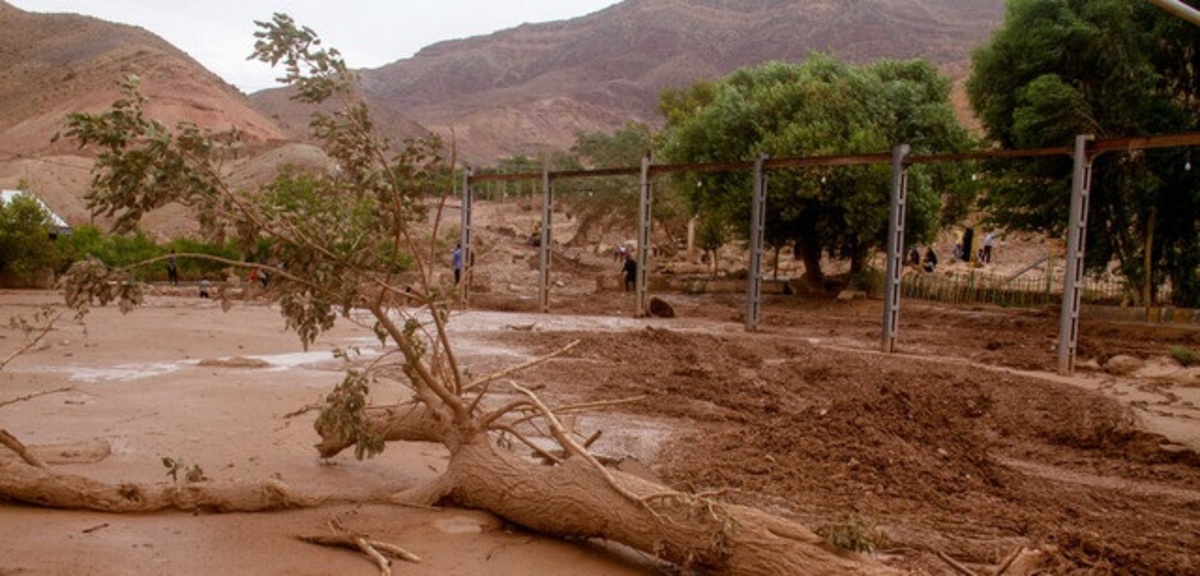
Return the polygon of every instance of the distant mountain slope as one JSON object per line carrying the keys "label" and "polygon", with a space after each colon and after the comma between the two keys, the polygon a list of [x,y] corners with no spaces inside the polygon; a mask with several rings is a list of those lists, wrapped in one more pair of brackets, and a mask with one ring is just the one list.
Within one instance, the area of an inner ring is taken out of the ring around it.
{"label": "distant mountain slope", "polygon": [[[91,220],[82,198],[87,191],[92,160],[65,139],[53,144],[52,137],[63,129],[64,116],[75,110],[100,111],[119,97],[117,82],[128,74],[140,75],[142,92],[150,98],[149,115],[171,126],[183,119],[217,130],[235,126],[245,133],[249,153],[278,146],[288,136],[251,106],[248,98],[166,41],[143,29],[72,14],[39,14],[22,11],[0,0],[0,186],[14,189],[21,180],[73,225]],[[146,227],[157,231],[192,228],[169,210],[152,216]]]}
{"label": "distant mountain slope", "polygon": [[[128,73],[141,76],[143,92],[150,97],[153,116],[171,124],[184,118],[216,130],[236,126],[255,142],[280,140],[286,137],[273,123],[253,109],[246,97],[166,41],[142,29],[77,15],[27,13],[0,0],[0,148],[5,156],[42,154],[51,149],[50,138],[59,130],[66,113],[76,110],[99,110],[109,105],[118,95],[115,83]],[[62,151],[67,143],[61,143],[53,150]]]}
{"label": "distant mountain slope", "polygon": [[[884,58],[926,57],[957,78],[965,77],[971,52],[1002,22],[1004,0],[627,0],[609,8],[572,20],[526,25],[488,35],[435,44],[409,59],[361,72],[363,93],[372,105],[379,129],[394,140],[432,130],[447,136],[454,132],[460,159],[479,165],[503,156],[567,149],[578,131],[611,130],[632,119],[657,126],[656,104],[662,88],[687,86],[698,79],[719,77],[737,68],[773,60],[800,61],[813,51],[827,51],[858,63]],[[327,161],[309,146],[280,146],[290,137],[303,140],[311,110],[290,101],[285,90],[264,91],[247,98],[179,50],[146,30],[76,15],[27,13],[0,0],[0,187],[13,188],[24,178],[43,199],[73,224],[90,219],[81,199],[86,190],[91,161],[66,141],[50,144],[68,111],[103,109],[118,97],[116,82],[127,73],[141,76],[152,116],[171,125],[184,118],[218,130],[237,125],[249,138],[248,159],[234,167],[233,180],[249,186],[270,176],[271,167],[291,163],[320,167]],[[186,231],[190,225],[169,212],[146,224],[166,235]]]}
{"label": "distant mountain slope", "polygon": [[[850,61],[865,62],[883,58],[926,58],[957,77],[965,76],[971,50],[984,41],[1003,19],[1003,0],[627,0],[609,8],[572,20],[526,25],[488,35],[436,44],[407,59],[361,73],[363,90],[377,110],[388,110],[444,134],[454,129],[462,156],[481,163],[501,156],[568,148],[578,130],[610,130],[631,119],[655,125],[658,94],[666,87],[684,87],[701,78],[716,78],[737,68],[773,60],[800,61],[813,51],[831,52]],[[251,95],[263,109],[281,117],[292,115],[287,101],[272,90]]]}

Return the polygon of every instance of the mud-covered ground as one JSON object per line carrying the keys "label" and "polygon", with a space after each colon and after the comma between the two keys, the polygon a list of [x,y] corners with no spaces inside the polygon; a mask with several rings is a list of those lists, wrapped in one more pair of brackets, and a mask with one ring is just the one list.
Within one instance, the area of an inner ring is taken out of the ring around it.
{"label": "mud-covered ground", "polygon": [[[866,528],[878,553],[899,567],[932,573],[952,573],[939,552],[987,574],[1021,546],[1046,552],[1042,567],[1050,573],[1189,574],[1200,570],[1200,461],[1195,433],[1200,424],[1200,379],[1168,357],[1172,347],[1194,348],[1200,335],[1195,328],[1083,321],[1078,373],[1070,378],[1056,375],[1058,312],[903,303],[898,354],[879,354],[882,307],[880,302],[788,297],[768,298],[758,334],[741,331],[742,305],[738,296],[667,296],[680,313],[680,323],[624,332],[511,330],[494,334],[496,343],[543,353],[577,338],[583,342],[567,355],[532,374],[550,390],[588,401],[640,398],[611,410],[679,431],[646,463],[655,475],[682,489],[719,492],[729,499],[775,510],[825,531],[854,523]],[[556,311],[591,313],[622,307],[629,295],[610,293],[580,300],[554,302]],[[1143,361],[1140,369],[1121,377],[1101,368],[1122,353]],[[702,318],[715,321],[722,330],[699,330],[687,321]]]}
{"label": "mud-covered ground", "polygon": [[[612,406],[565,422],[585,438],[602,430],[596,450],[675,487],[752,505],[798,520],[835,540],[870,547],[881,561],[916,574],[961,574],[951,564],[989,575],[1020,549],[1024,567],[1052,574],[1200,574],[1200,368],[1182,366],[1177,359],[1200,349],[1200,330],[1189,326],[1098,321],[1084,309],[1076,374],[1056,374],[1058,312],[902,302],[897,352],[880,354],[882,303],[876,300],[839,301],[831,296],[767,296],[759,332],[745,332],[743,295],[658,293],[676,308],[676,318],[634,318],[634,295],[613,291],[620,269],[602,244],[556,250],[549,315],[536,313],[537,251],[520,240],[531,216],[512,207],[508,213],[481,211],[477,271],[469,308],[451,313],[449,329],[464,369],[484,375],[581,341],[567,353],[514,376],[555,406],[608,402]],[[310,407],[341,379],[330,348],[373,346],[370,329],[342,322],[304,355],[273,304],[262,300],[238,302],[228,314],[187,288],[154,290],[143,307],[126,316],[110,308],[94,310],[84,325],[64,318],[42,343],[0,369],[0,425],[47,455],[53,467],[111,482],[166,482],[164,456],[200,465],[214,480],[281,480],[302,491],[349,494],[371,504],[267,514],[121,516],[54,511],[0,502],[0,574],[377,574],[375,567],[353,553],[314,547],[293,537],[325,532],[331,519],[402,545],[424,558],[421,564],[397,566],[397,574],[514,575],[526,574],[633,575],[677,573],[674,569],[599,542],[556,542],[470,511],[397,508],[378,502],[435,476],[447,460],[444,449],[429,445],[393,445],[377,459],[360,462],[347,453],[325,463],[315,456]],[[0,323],[62,299],[50,292],[0,291]],[[1037,259],[1043,247],[1008,245],[998,255],[1014,268]],[[22,333],[0,325],[0,359],[21,346]],[[376,402],[393,402],[404,390],[386,387],[371,390]]]}

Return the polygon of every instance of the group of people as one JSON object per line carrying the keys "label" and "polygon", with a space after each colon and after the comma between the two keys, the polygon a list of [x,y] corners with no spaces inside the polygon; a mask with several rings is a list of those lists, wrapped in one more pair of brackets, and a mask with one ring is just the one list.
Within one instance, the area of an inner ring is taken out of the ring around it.
{"label": "group of people", "polygon": [[923,258],[917,247],[913,246],[909,251],[906,259],[908,264],[926,272],[934,272],[938,263],[938,258],[932,246],[927,247]]}
{"label": "group of people", "polygon": [[[257,265],[253,257],[247,257],[245,263],[250,269],[247,275],[247,281],[260,283],[264,289],[268,287],[269,281],[269,276],[265,268]],[[166,269],[168,282],[172,286],[178,286],[180,279],[178,260],[178,255],[175,249],[172,249],[166,259]],[[212,283],[206,275],[198,281],[198,297],[203,298],[212,298]]]}
{"label": "group of people", "polygon": [[[974,228],[968,227],[956,234],[953,256],[955,260],[967,261],[971,259],[971,248],[975,247]],[[993,249],[995,242],[995,232],[989,231],[985,236],[981,246],[974,251],[974,257],[981,264],[987,264],[991,263]]]}
{"label": "group of people", "polygon": [[[938,258],[932,246],[928,246],[922,258],[918,247],[914,246],[909,249],[905,259],[906,264],[927,272],[933,272],[938,264]],[[969,261],[971,250],[974,246],[974,232],[973,228],[968,227],[957,234],[953,250],[951,262],[960,261]],[[987,264],[991,263],[995,241],[995,233],[990,231],[984,237],[982,244],[974,253],[975,261],[981,264]]]}

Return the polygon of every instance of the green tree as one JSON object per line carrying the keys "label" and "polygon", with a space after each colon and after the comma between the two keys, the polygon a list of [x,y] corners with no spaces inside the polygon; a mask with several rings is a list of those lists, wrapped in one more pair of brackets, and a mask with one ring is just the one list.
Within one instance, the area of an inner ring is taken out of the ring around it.
{"label": "green tree", "polygon": [[[520,367],[473,377],[459,366],[446,327],[453,289],[435,281],[437,221],[428,237],[417,232],[427,191],[434,186],[453,187],[452,175],[442,166],[436,141],[412,141],[395,148],[373,137],[366,109],[352,99],[355,81],[335,51],[322,49],[314,33],[281,14],[261,24],[255,57],[284,67],[284,78],[303,102],[342,101],[341,112],[316,118],[313,127],[331,157],[343,168],[339,178],[326,174],[282,174],[274,184],[256,191],[237,191],[221,180],[212,141],[200,132],[160,133],[156,124],[141,117],[136,93],[128,94],[123,106],[94,115],[72,114],[70,135],[84,145],[116,143],[98,163],[96,203],[137,223],[134,207],[180,199],[211,210],[212,227],[269,237],[272,263],[264,265],[274,279],[266,296],[278,300],[286,322],[306,346],[338,319],[371,324],[381,343],[392,348],[378,360],[351,370],[329,396],[317,420],[320,454],[328,458],[352,446],[364,457],[382,449],[388,441],[440,442],[449,452],[446,470],[435,480],[392,497],[396,501],[429,505],[440,503],[485,510],[539,532],[571,538],[601,537],[659,556],[690,570],[729,574],[876,573],[883,569],[838,556],[818,545],[819,538],[803,527],[753,509],[679,491],[604,466],[537,396],[513,379]],[[32,503],[123,511],[156,509],[184,503],[199,509],[262,509],[316,504],[325,499],[300,497],[280,484],[208,491],[205,485],[190,486],[188,491],[88,482],[58,472],[0,463],[6,487],[33,482],[46,490],[14,490],[3,497],[37,494]],[[137,301],[136,286],[112,280],[112,273],[93,259],[73,266],[67,288],[68,302],[84,309],[95,300]],[[408,391],[391,406],[368,407],[370,387],[382,379],[405,385]],[[406,257],[412,258],[417,279],[400,278],[392,268]],[[141,179],[151,173],[188,186],[159,188]],[[398,305],[412,298],[423,305],[420,310]],[[510,394],[496,397],[492,390],[503,385]],[[527,458],[532,449],[543,461]],[[572,344],[542,359],[566,352]]]}
{"label": "green tree", "polygon": [[[1196,129],[1198,115],[1197,50],[1200,34],[1196,28],[1147,3],[1118,0],[1009,0],[1004,25],[973,56],[973,71],[967,85],[969,97],[991,140],[1005,148],[1068,147],[1076,134],[1092,134],[1100,137],[1149,135]],[[1188,306],[1200,303],[1196,269],[1200,261],[1197,221],[1200,207],[1200,182],[1189,168],[1189,152],[1173,150],[1102,154],[1094,163],[1088,226],[1087,269],[1099,273],[1116,260],[1121,273],[1134,284],[1143,283],[1146,242],[1151,241],[1155,287],[1170,278],[1175,302]],[[1072,164],[1068,158],[994,162],[988,165],[988,191],[981,203],[992,221],[1007,228],[1061,235],[1067,226]]]}
{"label": "green tree", "polygon": [[[566,198],[570,211],[578,220],[576,239],[585,240],[591,231],[597,229],[615,229],[631,238],[636,232],[640,194],[640,181],[636,176],[589,177],[584,181],[564,180],[564,186],[556,186],[556,193],[562,187],[570,191]],[[581,132],[576,134],[576,141],[570,150],[582,168],[589,169],[639,166],[642,158],[653,148],[653,133],[646,125],[631,122],[611,133],[599,132]]]}
{"label": "green tree", "polygon": [[[701,83],[684,92],[666,92],[659,107],[668,120],[663,137],[663,155],[673,163],[700,163],[748,160],[764,153],[772,157],[828,156],[885,152],[901,142],[909,144],[914,153],[950,152],[967,148],[971,143],[968,133],[956,120],[950,100],[950,83],[926,61],[886,61],[863,67],[852,66],[829,56],[817,55],[800,65],[772,62],[758,68],[738,70],[715,84]],[[778,171],[770,173],[766,242],[777,248],[790,241],[806,266],[806,279],[815,286],[824,285],[820,261],[824,254],[850,260],[852,270],[860,271],[873,251],[886,245],[890,168],[883,166]],[[908,241],[927,240],[937,228],[941,196],[965,190],[965,169],[943,168],[910,170]],[[688,188],[695,210],[730,214],[743,238],[748,231],[751,186],[749,174],[728,172],[697,175],[700,185]]]}
{"label": "green tree", "polygon": [[10,275],[18,283],[31,282],[35,274],[41,271],[54,270],[58,259],[57,251],[53,241],[50,237],[51,218],[39,201],[32,197],[23,194],[15,196],[8,204],[0,202],[0,275]]}

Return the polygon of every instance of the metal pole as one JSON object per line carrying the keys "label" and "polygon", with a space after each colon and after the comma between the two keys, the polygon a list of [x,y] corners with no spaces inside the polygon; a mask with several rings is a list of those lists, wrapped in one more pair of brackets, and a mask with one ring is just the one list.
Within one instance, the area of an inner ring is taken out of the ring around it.
{"label": "metal pole", "polygon": [[1200,25],[1200,12],[1188,5],[1178,0],[1148,0],[1153,4],[1177,16],[1186,20],[1195,25]]}
{"label": "metal pole", "polygon": [[1062,374],[1073,374],[1078,335],[1078,326],[1085,253],[1087,220],[1091,181],[1092,158],[1087,153],[1087,143],[1094,138],[1090,135],[1078,135],[1075,142],[1074,165],[1064,277],[1064,289],[1061,307],[1060,328],[1058,351],[1058,371]]}
{"label": "metal pole", "polygon": [[903,268],[904,236],[906,213],[907,185],[907,168],[903,162],[910,152],[910,148],[906,143],[893,147],[892,172],[892,200],[890,210],[887,267],[886,296],[883,324],[882,351],[886,353],[894,353],[898,329],[898,321],[900,309],[900,297],[901,279]]}
{"label": "metal pole", "polygon": [[749,332],[757,331],[761,310],[762,266],[762,251],[764,240],[766,209],[766,178],[764,170],[764,165],[768,157],[764,154],[756,158],[754,170],[754,182],[750,231],[750,261],[748,270],[747,305],[745,317],[745,330]]}
{"label": "metal pole", "polygon": [[550,248],[552,239],[551,230],[553,207],[553,198],[549,168],[545,167],[543,173],[543,201],[542,220],[540,240],[539,309],[541,313],[549,313],[550,272],[551,258]]}
{"label": "metal pole", "polygon": [[468,306],[473,262],[472,239],[472,209],[473,193],[471,179],[474,171],[468,167],[464,172],[462,198],[460,244],[461,250],[460,256],[461,272],[461,279],[459,287],[461,291],[461,302],[464,309]]}
{"label": "metal pole", "polygon": [[640,317],[648,315],[648,271],[651,235],[651,217],[653,193],[649,177],[650,161],[650,155],[642,157],[641,172],[641,188],[639,212],[636,280],[637,300],[637,307],[635,316]]}

